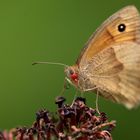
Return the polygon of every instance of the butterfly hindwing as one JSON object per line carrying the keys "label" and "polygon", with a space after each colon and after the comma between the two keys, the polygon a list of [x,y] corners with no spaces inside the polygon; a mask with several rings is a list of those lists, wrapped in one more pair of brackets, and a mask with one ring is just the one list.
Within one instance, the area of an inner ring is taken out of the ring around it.
{"label": "butterfly hindwing", "polygon": [[[109,47],[100,52],[99,54],[93,57],[93,60],[102,59],[102,61],[90,62],[87,68],[87,76],[90,80],[91,81],[90,85],[97,85],[101,95],[108,99],[110,99],[116,102],[123,104],[128,108],[132,108],[138,105],[139,105],[140,101],[140,47],[137,43],[127,42],[128,43],[123,43]],[[100,58],[101,55],[104,59]]]}

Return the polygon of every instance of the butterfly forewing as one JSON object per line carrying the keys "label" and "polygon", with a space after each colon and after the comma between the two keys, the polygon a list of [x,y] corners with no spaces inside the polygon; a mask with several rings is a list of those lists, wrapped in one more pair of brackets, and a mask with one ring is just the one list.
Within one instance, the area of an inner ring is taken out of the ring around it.
{"label": "butterfly forewing", "polygon": [[[84,65],[95,55],[99,52],[113,44],[125,41],[134,41],[139,42],[140,40],[140,16],[137,10],[134,6],[127,6],[116,13],[106,20],[96,31],[90,38],[89,40],[82,51],[78,59],[77,58],[77,63],[80,67]],[[118,28],[120,24],[124,24],[126,29],[125,30],[124,32],[120,32]]]}

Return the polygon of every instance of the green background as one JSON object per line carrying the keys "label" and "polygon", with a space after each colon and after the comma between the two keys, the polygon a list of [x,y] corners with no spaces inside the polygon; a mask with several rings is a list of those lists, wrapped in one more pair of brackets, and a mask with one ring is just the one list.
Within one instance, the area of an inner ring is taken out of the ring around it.
{"label": "green background", "polygon": [[[55,97],[60,94],[62,88],[64,77],[64,72],[63,67],[59,66],[45,65],[32,66],[31,63],[36,60],[43,61],[61,62],[70,65],[74,64],[75,61],[82,48],[89,37],[102,22],[116,11],[125,6],[131,4],[135,4],[140,11],[140,1],[120,0],[119,1],[109,0],[104,1],[100,0],[1,0],[0,3],[0,129],[7,129],[21,125],[25,125],[30,126],[34,120],[36,111],[41,108],[47,108],[53,112],[56,108],[54,101]],[[122,106],[100,98],[99,103],[100,109],[108,114],[110,120],[117,120],[117,126],[113,133],[114,140],[121,140],[128,139],[126,140],[138,139],[140,131],[140,108],[130,111]],[[65,92],[65,96],[68,100],[69,104],[72,101],[75,91],[73,87]],[[87,98],[89,106],[95,107],[95,95],[90,93],[85,95]]]}

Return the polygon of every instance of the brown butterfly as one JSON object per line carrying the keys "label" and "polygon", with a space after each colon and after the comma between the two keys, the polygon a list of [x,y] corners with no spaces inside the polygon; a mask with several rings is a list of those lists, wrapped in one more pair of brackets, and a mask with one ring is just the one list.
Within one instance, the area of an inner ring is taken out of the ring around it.
{"label": "brown butterfly", "polygon": [[93,92],[98,90],[100,95],[108,99],[121,104],[125,106],[130,109],[139,105],[140,101],[140,16],[135,6],[127,6],[117,12],[107,19],[96,31],[91,37],[81,52],[81,53],[77,60],[75,65],[69,66],[65,68],[66,78],[70,83],[83,92],[89,91]]}
{"label": "brown butterfly", "polygon": [[105,98],[124,105],[125,106],[130,109],[135,107],[140,104],[140,16],[138,11],[135,6],[127,6],[122,9],[114,14],[105,21],[96,31],[91,37],[81,52],[81,53],[77,60],[75,65],[71,66],[66,65],[61,63],[39,62],[35,62],[34,64],[44,63],[51,64],[56,64],[66,66],[65,70],[66,76],[67,81],[69,82],[82,92],[91,91],[89,92],[98,91],[101,96],[105,97]]}

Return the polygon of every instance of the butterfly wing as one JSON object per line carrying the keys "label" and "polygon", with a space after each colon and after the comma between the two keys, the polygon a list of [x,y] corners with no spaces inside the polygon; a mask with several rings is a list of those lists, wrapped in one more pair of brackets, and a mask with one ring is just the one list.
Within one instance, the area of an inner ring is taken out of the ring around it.
{"label": "butterfly wing", "polygon": [[[82,51],[78,59],[76,64],[78,65],[79,69],[80,78],[79,79],[79,85],[80,89],[89,90],[96,86],[100,92],[100,94],[106,98],[119,103],[124,104],[128,108],[132,108],[136,106],[140,103],[140,16],[135,6],[127,6],[116,13],[104,22],[91,37],[86,45]],[[119,25],[125,25],[125,30],[119,30]],[[84,77],[85,80],[80,80]]]}
{"label": "butterfly wing", "polygon": [[[90,38],[89,40],[81,52],[81,53],[76,63],[79,67],[81,67],[90,61],[91,58],[99,52],[106,48],[110,45],[116,43],[118,43],[126,41],[134,41],[140,43],[140,16],[135,6],[127,6],[116,13],[106,20],[96,31]],[[125,31],[124,32],[120,32],[118,29],[118,28],[120,24],[124,24],[126,27]]]}
{"label": "butterfly wing", "polygon": [[87,66],[87,76],[90,80],[90,84],[93,85],[97,85],[98,88],[100,92],[100,94],[106,98],[125,105],[128,108],[132,108],[137,106],[140,102],[140,47],[137,43],[129,42],[111,46],[98,53],[98,55],[94,56],[90,62]]}

